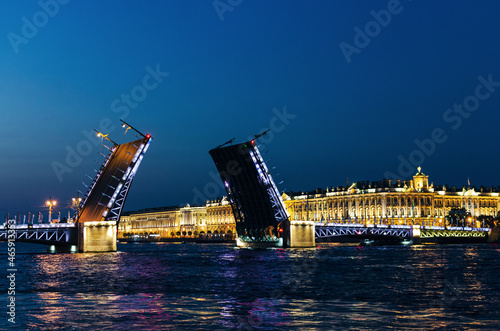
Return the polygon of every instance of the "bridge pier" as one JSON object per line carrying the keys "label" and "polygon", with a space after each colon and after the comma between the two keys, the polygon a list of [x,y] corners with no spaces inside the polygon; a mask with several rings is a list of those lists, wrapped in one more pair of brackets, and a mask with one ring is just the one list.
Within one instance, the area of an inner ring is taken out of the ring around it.
{"label": "bridge pier", "polygon": [[113,252],[117,251],[117,225],[116,221],[98,221],[94,222],[82,222],[78,223],[78,251],[82,253],[91,252]]}
{"label": "bridge pier", "polygon": [[315,223],[312,221],[290,221],[290,229],[289,234],[288,247],[293,248],[302,248],[315,247]]}
{"label": "bridge pier", "polygon": [[491,228],[489,232],[488,233],[488,237],[487,241],[490,242],[498,242],[499,240],[500,234],[500,230],[497,228]]}
{"label": "bridge pier", "polygon": [[412,244],[421,244],[421,239],[420,235],[421,231],[420,225],[413,225],[411,230],[410,237],[411,235]]}

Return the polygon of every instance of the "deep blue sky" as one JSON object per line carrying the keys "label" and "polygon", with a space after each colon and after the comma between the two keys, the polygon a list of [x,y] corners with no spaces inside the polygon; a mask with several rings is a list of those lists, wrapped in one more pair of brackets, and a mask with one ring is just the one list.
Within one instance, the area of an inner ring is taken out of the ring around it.
{"label": "deep blue sky", "polygon": [[[42,9],[36,1],[10,1],[0,3],[0,94],[1,106],[0,212],[37,211],[50,195],[64,205],[90,181],[84,174],[93,175],[102,148],[94,146],[91,154],[59,180],[53,169],[53,162],[65,163],[68,146],[74,150],[85,137],[82,132],[98,128],[101,120],[109,118],[117,128],[109,136],[120,143],[134,137],[119,128],[121,111],[113,112],[112,103],[142,84],[148,67],[170,73],[127,115],[126,120],[143,131],[151,133],[154,140],[133,183],[125,210],[194,202],[196,189],[212,198],[223,193],[209,173],[217,171],[207,151],[234,137],[240,142],[274,123],[277,129],[263,150],[277,168],[272,172],[281,190],[308,190],[320,187],[344,185],[347,180],[380,180],[389,171],[406,179],[409,175],[398,170],[401,155],[406,160],[418,148],[414,141],[429,139],[436,128],[448,137],[419,162],[435,184],[465,185],[468,176],[474,185],[499,185],[500,87],[479,88],[484,100],[459,123],[456,114],[446,114],[448,109],[467,100],[473,103],[479,75],[500,83],[500,2],[483,0],[480,6],[472,1],[435,2],[402,0],[393,8],[393,1],[245,1],[220,15],[211,1],[72,1],[60,6],[53,17],[40,13]],[[349,64],[339,45],[344,42],[354,46],[355,27],[377,29],[371,10],[378,12],[390,6],[394,12],[387,25],[371,32],[370,42],[351,55]],[[283,112],[284,107],[294,118],[283,128],[272,109]],[[36,33],[23,26],[38,21]]]}

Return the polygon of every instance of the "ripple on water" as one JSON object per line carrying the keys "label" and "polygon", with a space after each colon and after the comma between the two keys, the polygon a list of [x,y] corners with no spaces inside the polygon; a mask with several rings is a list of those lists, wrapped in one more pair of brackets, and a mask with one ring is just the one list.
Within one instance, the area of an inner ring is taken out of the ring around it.
{"label": "ripple on water", "polygon": [[[24,251],[16,257],[19,271],[16,277],[17,326],[23,329],[51,330],[56,329],[139,329],[143,330],[178,329],[378,329],[386,328],[401,329],[459,329],[466,328],[497,329],[499,314],[500,274],[498,266],[498,247],[494,245],[406,246],[364,247],[333,245],[323,245],[316,249],[279,249],[259,250],[237,249],[230,245],[120,244],[118,253],[88,254],[52,254]],[[0,321],[0,329],[9,326],[6,320]]]}

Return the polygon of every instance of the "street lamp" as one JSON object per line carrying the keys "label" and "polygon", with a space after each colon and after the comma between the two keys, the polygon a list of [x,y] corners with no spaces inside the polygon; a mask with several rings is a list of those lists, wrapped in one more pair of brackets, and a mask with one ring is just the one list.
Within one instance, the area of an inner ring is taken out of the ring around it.
{"label": "street lamp", "polygon": [[80,197],[76,198],[72,198],[72,208],[78,210],[79,208],[80,203],[82,199],[83,198]]}
{"label": "street lamp", "polygon": [[49,223],[52,223],[52,207],[57,205],[57,201],[53,200],[52,200],[51,196],[46,202],[46,204],[49,208]]}
{"label": "street lamp", "polygon": [[[130,124],[126,122],[121,119],[120,120],[122,123],[122,128],[125,128],[125,133],[130,129],[134,130],[136,132],[145,138],[149,139],[151,136],[148,134],[144,135],[143,133],[139,131],[131,125]],[[223,145],[225,145],[224,143]]]}
{"label": "street lamp", "polygon": [[108,138],[109,134],[104,134],[100,132],[95,129],[93,130],[97,133],[97,137],[99,137],[103,139],[105,139],[111,142],[115,145],[119,145],[117,143],[112,140],[109,137]]}
{"label": "street lamp", "polygon": [[79,214],[81,201],[82,201],[82,199],[77,193],[77,197],[75,198],[74,196],[72,199],[72,209],[76,210],[75,211],[75,218],[74,216],[75,220],[78,214]]}

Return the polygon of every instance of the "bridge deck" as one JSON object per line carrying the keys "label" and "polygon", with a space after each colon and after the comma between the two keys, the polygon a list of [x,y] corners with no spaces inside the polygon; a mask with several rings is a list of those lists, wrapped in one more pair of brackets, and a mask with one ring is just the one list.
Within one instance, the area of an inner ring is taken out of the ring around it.
{"label": "bridge deck", "polygon": [[92,189],[92,194],[89,195],[79,216],[79,222],[96,221],[102,221],[105,211],[110,208],[109,204],[118,186],[128,177],[129,166],[133,161],[137,151],[143,142],[143,138],[123,145],[117,145],[112,155],[102,171],[95,185]]}
{"label": "bridge deck", "polygon": [[277,242],[277,229],[279,224],[288,218],[285,207],[278,190],[254,140],[231,146],[213,148],[209,153],[214,161],[222,180],[228,196],[235,219],[236,229],[239,239],[248,242]]}
{"label": "bridge deck", "polygon": [[488,232],[492,229],[488,228],[454,227],[424,226],[372,224],[333,223],[315,223],[315,232],[316,238],[345,237],[372,238],[403,239],[402,240],[413,238],[416,234],[419,238],[425,239],[432,238],[459,238],[472,237],[477,238],[479,237],[484,238],[488,236]]}
{"label": "bridge deck", "polygon": [[77,245],[77,228],[75,223],[60,223],[58,224],[21,224],[9,227],[4,225],[0,225],[0,241],[8,241],[12,232],[9,233],[9,230],[14,230],[15,242],[25,242],[45,244],[52,245],[52,244],[61,245]]}
{"label": "bridge deck", "polygon": [[[52,223],[48,224],[19,224],[15,226],[15,230],[36,229],[45,229],[66,228],[72,228],[76,227],[76,223]],[[0,225],[0,230],[6,230],[7,226],[4,225]],[[14,226],[10,228],[14,229]]]}
{"label": "bridge deck", "polygon": [[116,227],[133,178],[151,141],[151,136],[142,134],[135,129],[143,138],[119,145],[114,143],[92,182],[80,205],[81,209],[75,218],[77,223],[49,224],[29,224],[17,225],[14,220],[8,220],[8,226],[4,225],[0,226],[0,240],[19,241],[63,246],[64,245],[77,245],[80,252],[89,252],[116,251]]}

